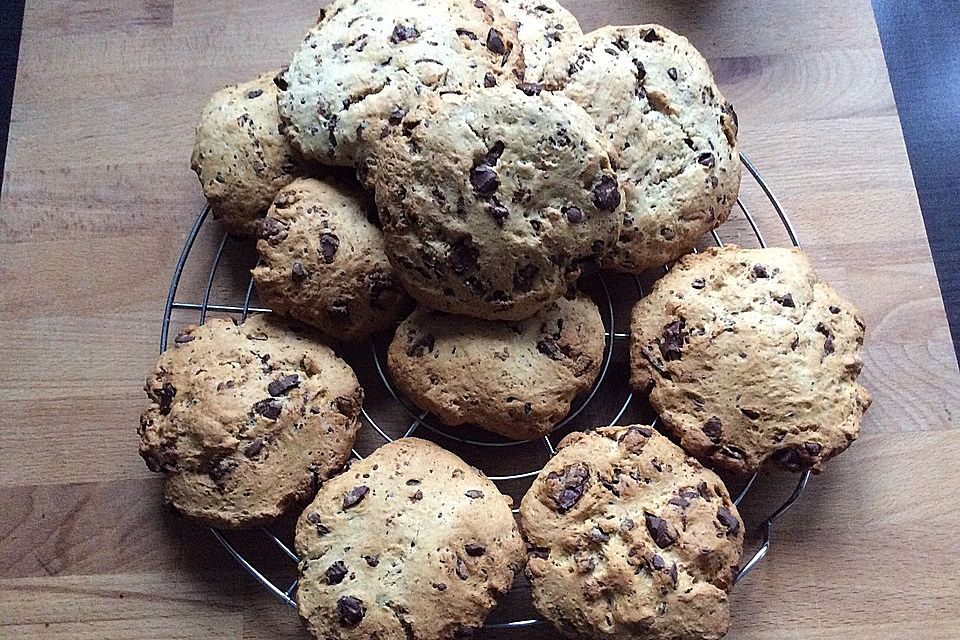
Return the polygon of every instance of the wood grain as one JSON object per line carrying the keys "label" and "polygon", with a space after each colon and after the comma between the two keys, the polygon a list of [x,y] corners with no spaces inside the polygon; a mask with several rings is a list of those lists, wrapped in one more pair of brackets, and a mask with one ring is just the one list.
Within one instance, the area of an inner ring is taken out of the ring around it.
{"label": "wood grain", "polygon": [[[206,530],[194,528],[159,509],[160,484],[136,456],[136,428],[144,376],[156,355],[164,297],[179,249],[202,200],[188,161],[194,121],[208,95],[224,84],[283,65],[317,12],[315,2],[236,3],[193,0],[100,1],[27,2],[0,212],[0,585],[0,638],[306,638],[295,615],[245,576]],[[960,525],[957,415],[960,411],[960,379],[871,9],[868,0],[570,1],[586,29],[609,23],[660,22],[687,35],[710,58],[719,82],[740,115],[743,146],[784,202],[816,267],[862,309],[868,323],[864,381],[876,397],[859,442],[814,480],[800,503],[777,524],[771,554],[733,594],[735,625],[730,638],[955,638],[960,624]],[[743,509],[749,522],[788,492],[791,478],[777,474],[765,479]],[[485,638],[545,637],[543,628],[519,634],[489,633]],[[244,264],[227,267],[242,278]],[[186,282],[187,293],[202,283]]]}

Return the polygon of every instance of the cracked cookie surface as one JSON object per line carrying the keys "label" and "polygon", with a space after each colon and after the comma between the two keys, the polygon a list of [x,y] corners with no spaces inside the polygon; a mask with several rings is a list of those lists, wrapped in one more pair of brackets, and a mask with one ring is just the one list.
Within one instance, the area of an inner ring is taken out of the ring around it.
{"label": "cracked cookie surface", "polygon": [[553,59],[566,60],[573,50],[577,41],[583,35],[577,18],[554,0],[499,0],[507,18],[516,22],[519,40],[522,45],[525,69],[522,80],[529,83],[543,83],[543,71]]}
{"label": "cracked cookie surface", "polygon": [[368,211],[373,208],[372,198],[362,191],[358,184],[306,178],[297,180],[281,190],[263,222],[257,248],[262,262],[252,272],[261,300],[275,312],[286,314],[321,329],[328,335],[348,341],[360,340],[375,332],[391,328],[411,307],[410,301],[400,286],[385,253],[382,232],[368,220]]}
{"label": "cracked cookie surface", "polygon": [[694,640],[722,638],[729,627],[728,592],[736,573],[743,542],[743,523],[720,478],[652,428],[641,426],[617,426],[570,434],[560,442],[557,453],[544,467],[523,499],[520,508],[521,527],[528,546],[527,572],[536,609],[568,636],[611,639]]}
{"label": "cracked cookie surface", "polygon": [[190,167],[197,173],[204,194],[211,206],[215,218],[221,221],[230,232],[245,235],[256,235],[258,219],[262,217],[281,188],[292,181],[300,170],[300,160],[283,134],[277,106],[278,90],[273,80],[275,74],[263,74],[250,81],[228,86],[213,95],[204,109],[196,129]]}
{"label": "cracked cookie surface", "polygon": [[547,92],[529,95],[515,88],[499,87],[464,95],[427,96],[419,108],[408,116],[404,131],[384,139],[374,182],[388,255],[407,291],[421,302],[441,311],[490,319],[513,320],[527,318],[548,303],[561,297],[585,269],[594,265],[616,240],[622,218],[621,193],[604,147],[590,117],[575,103]]}
{"label": "cracked cookie surface", "polygon": [[816,276],[806,256],[798,249],[743,249],[730,245],[683,257],[654,285],[652,292],[635,305],[631,321],[631,383],[639,392],[650,388],[650,402],[661,418],[662,424],[679,438],[684,449],[702,460],[744,475],[770,464],[794,471],[810,468],[819,472],[825,462],[846,449],[856,438],[871,397],[857,381],[863,363],[860,356],[865,326],[857,309]]}
{"label": "cracked cookie surface", "polygon": [[514,439],[527,440],[549,433],[569,411],[572,400],[593,385],[602,363],[605,343],[603,323],[595,303],[584,294],[572,299],[560,298],[527,320],[509,323],[451,316],[421,307],[414,311],[399,327],[388,351],[388,368],[395,383],[418,407],[436,414],[446,425],[473,424]]}
{"label": "cracked cookie surface", "polygon": [[176,512],[210,526],[230,528],[251,527],[277,518],[296,502],[307,498],[348,459],[356,433],[363,394],[351,368],[309,332],[293,333],[282,320],[264,315],[252,315],[241,326],[225,319],[213,319],[201,326],[188,326],[160,357],[144,388],[152,402],[141,417],[140,452],[151,470],[166,474],[164,499]]}
{"label": "cracked cookie surface", "polygon": [[683,37],[659,25],[604,27],[584,36],[567,61],[555,61],[545,73],[545,82],[584,107],[604,133],[625,194],[625,219],[617,244],[604,260],[604,267],[636,273],[668,262],[691,250],[702,236],[726,220],[739,192],[740,174],[736,113],[717,88],[705,58]]}
{"label": "cracked cookie surface", "polygon": [[402,122],[405,115],[426,92],[461,92],[502,82],[515,82],[523,73],[523,61],[514,23],[506,19],[498,3],[473,0],[334,0],[322,13],[317,25],[307,34],[283,76],[280,109],[293,143],[306,157],[330,164],[361,167],[377,147],[379,139]]}
{"label": "cracked cookie surface", "polygon": [[347,471],[325,483],[299,519],[296,530],[296,550],[301,559],[297,599],[299,611],[313,634],[319,639],[441,640],[451,638],[481,624],[499,596],[508,590],[523,563],[524,547],[510,508],[510,498],[501,495],[493,483],[455,455],[428,441],[407,437],[382,446],[365,459],[353,463]]}

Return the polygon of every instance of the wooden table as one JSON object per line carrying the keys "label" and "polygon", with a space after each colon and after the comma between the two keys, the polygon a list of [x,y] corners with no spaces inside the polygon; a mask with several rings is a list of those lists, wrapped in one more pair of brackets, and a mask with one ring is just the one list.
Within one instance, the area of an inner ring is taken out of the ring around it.
{"label": "wooden table", "polygon": [[[202,196],[187,163],[196,116],[212,90],[284,63],[313,18],[317,3],[172,0],[27,2],[0,213],[0,595],[0,638],[305,638],[295,615],[250,580],[208,534],[161,512],[159,477],[147,471],[136,453],[138,415],[144,404],[143,379],[156,354],[161,314],[172,269]],[[960,380],[869,0],[574,1],[569,3],[586,30],[608,23],[660,22],[687,35],[710,58],[725,94],[738,106],[742,143],[783,201],[819,271],[860,306],[869,324],[863,380],[876,398],[859,442],[812,482],[801,502],[778,523],[771,555],[733,592],[734,638],[956,638],[960,624],[960,469],[958,464]]]}

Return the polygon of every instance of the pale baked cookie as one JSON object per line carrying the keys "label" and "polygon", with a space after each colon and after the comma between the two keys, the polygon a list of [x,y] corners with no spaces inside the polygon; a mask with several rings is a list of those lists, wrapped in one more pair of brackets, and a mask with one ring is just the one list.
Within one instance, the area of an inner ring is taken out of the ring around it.
{"label": "pale baked cookie", "polygon": [[499,596],[510,588],[516,571],[523,565],[524,546],[510,509],[510,498],[501,495],[493,483],[455,455],[427,441],[407,437],[380,448],[323,485],[296,525],[296,550],[301,559],[297,599],[299,611],[312,633],[319,639],[446,640],[481,624]]}
{"label": "pale baked cookie", "polygon": [[739,192],[740,163],[737,145],[737,117],[731,105],[723,98],[702,55],[684,38],[659,25],[603,27],[584,36],[573,55],[563,64],[554,64],[545,72],[547,85],[562,87],[561,93],[582,105],[594,118],[611,146],[611,153],[625,196],[625,218],[619,241],[604,261],[604,266],[634,273],[669,262],[692,249],[703,235],[726,220]]}
{"label": "pale baked cookie", "polygon": [[175,511],[199,522],[217,527],[238,528],[261,524],[281,516],[293,503],[311,497],[318,486],[347,461],[356,434],[363,393],[350,367],[311,334],[290,331],[281,319],[256,314],[239,326],[228,320],[214,319],[201,326],[191,326],[176,337],[171,348],[162,354],[144,388],[152,402],[140,418],[140,452],[150,470],[166,474],[165,500]]}
{"label": "pale baked cookie", "polygon": [[530,83],[542,83],[544,69],[551,60],[567,60],[582,35],[582,31],[576,18],[555,0],[499,0],[507,18],[517,23],[518,35],[523,51],[525,67],[523,81]]}
{"label": "pale baked cookie", "polygon": [[401,324],[388,351],[388,368],[394,382],[417,406],[436,415],[447,425],[473,424],[514,439],[525,440],[548,434],[568,412],[576,395],[589,389],[599,373],[605,344],[603,323],[596,305],[588,296],[580,295],[573,299],[560,298],[527,320],[509,323],[468,318],[453,318],[447,314],[419,307]]}
{"label": "pale baked cookie", "polygon": [[190,167],[197,173],[204,194],[210,204],[215,218],[221,221],[230,232],[243,235],[256,235],[258,219],[263,216],[278,191],[293,180],[300,171],[298,157],[283,134],[277,107],[278,89],[274,82],[274,74],[263,74],[251,81],[229,86],[214,94],[204,109],[197,127]]}
{"label": "pale baked cookie", "polygon": [[720,478],[650,427],[618,426],[571,434],[561,441],[557,455],[547,463],[521,502],[520,518],[529,553],[527,568],[534,604],[540,613],[568,636],[611,639],[694,640],[722,638],[729,627],[728,591],[734,580],[742,548],[743,524]]}
{"label": "pale baked cookie", "polygon": [[631,384],[640,391],[650,388],[650,401],[665,427],[674,433],[688,452],[707,462],[745,475],[769,463],[794,471],[810,468],[819,473],[826,461],[843,451],[858,437],[861,420],[871,397],[857,381],[862,365],[860,354],[865,326],[856,308],[819,279],[801,250],[777,248],[748,250],[729,245],[682,258],[634,308],[631,323]]}
{"label": "pale baked cookie", "polygon": [[406,118],[410,127],[385,139],[375,180],[376,197],[385,234],[387,253],[407,291],[421,302],[438,310],[490,319],[513,320],[526,318],[562,294],[576,281],[585,265],[594,264],[615,242],[622,218],[621,193],[604,147],[589,116],[572,101],[545,92],[529,96],[515,88],[500,87],[464,95],[432,96]]}
{"label": "pale baked cookie", "polygon": [[514,24],[506,19],[498,3],[473,0],[334,0],[321,15],[318,24],[308,33],[283,76],[280,109],[293,143],[308,157],[325,163],[360,167],[384,134],[398,126],[424,92],[461,92],[522,78],[523,62]]}
{"label": "pale baked cookie", "polygon": [[372,200],[356,184],[305,178],[296,180],[280,192],[263,222],[257,248],[262,262],[252,272],[261,300],[275,312],[286,314],[319,328],[330,336],[349,341],[360,340],[375,332],[391,328],[411,307],[410,301],[398,284],[385,254],[381,231],[368,220],[368,210],[373,207]]}

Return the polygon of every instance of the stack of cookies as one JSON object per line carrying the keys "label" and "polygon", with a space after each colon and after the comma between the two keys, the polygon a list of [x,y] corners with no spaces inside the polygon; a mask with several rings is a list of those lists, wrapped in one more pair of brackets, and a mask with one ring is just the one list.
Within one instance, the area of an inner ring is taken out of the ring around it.
{"label": "stack of cookies", "polygon": [[[737,573],[744,525],[716,468],[744,477],[766,467],[816,471],[855,440],[870,397],[857,382],[864,325],[857,311],[820,280],[799,250],[734,248],[691,253],[701,237],[727,220],[741,181],[735,112],[716,87],[706,61],[686,39],[658,25],[606,27],[584,35],[574,17],[553,0],[333,0],[284,68],[214,93],[197,128],[192,163],[216,218],[233,234],[257,237],[258,266],[252,272],[259,298],[274,311],[239,323],[219,319],[185,329],[161,356],[145,387],[151,403],[141,418],[141,454],[151,470],[165,473],[165,502],[184,517],[219,528],[257,527],[296,509],[300,613],[317,638],[450,639],[480,625],[525,564],[535,607],[566,636],[614,638],[720,638],[730,626],[727,596]],[[474,425],[517,441],[547,436],[598,378],[605,348],[605,329],[596,303],[577,287],[581,276],[605,269],[635,274],[678,261],[634,307],[631,328],[631,385],[649,397],[669,438],[644,425],[605,427],[566,436],[521,502],[517,525],[508,499],[478,470],[431,442],[405,437],[350,465],[364,394],[352,370],[330,347],[392,331],[387,360],[390,378],[411,402],[449,426]]]}

